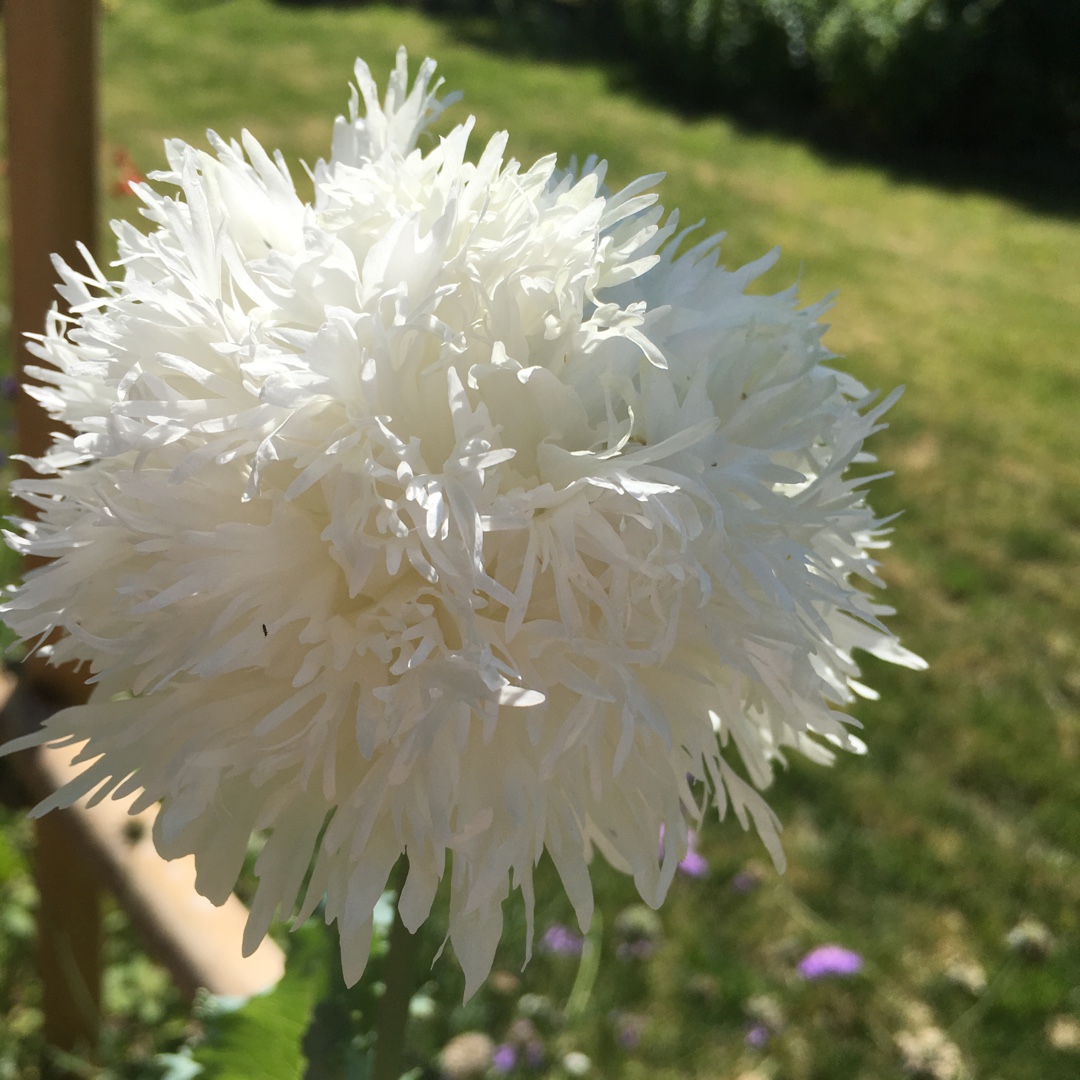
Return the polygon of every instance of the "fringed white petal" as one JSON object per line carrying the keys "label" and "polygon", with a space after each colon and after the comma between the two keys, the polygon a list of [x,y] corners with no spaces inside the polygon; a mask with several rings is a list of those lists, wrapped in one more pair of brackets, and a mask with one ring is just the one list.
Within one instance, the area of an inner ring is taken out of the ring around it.
{"label": "fringed white petal", "polygon": [[[138,806],[162,802],[154,839],[167,857],[195,852],[200,890],[217,902],[234,886],[252,828],[266,832],[244,949],[253,950],[276,916],[306,918],[325,897],[325,917],[339,921],[346,980],[360,978],[371,943],[372,909],[402,853],[410,860],[399,911],[412,931],[427,918],[444,874],[451,874],[450,937],[472,994],[490,970],[511,888],[519,889],[532,927],[532,868],[549,852],[584,931],[594,910],[589,863],[595,849],[633,878],[644,900],[658,906],[708,800],[756,828],[780,866],[779,824],[760,795],[786,747],[828,763],[835,748],[862,750],[838,708],[864,694],[854,649],[914,668],[924,663],[897,643],[857,583],[877,584],[875,554],[886,542],[859,480],[845,475],[896,396],[876,400],[853,378],[830,368],[819,321],[827,304],[799,310],[794,292],[749,296],[745,290],[778,259],[775,251],[732,273],[718,265],[718,235],[677,254],[686,235],[655,201],[656,174],[609,193],[602,161],[560,172],[550,156],[523,170],[497,134],[472,164],[466,158],[471,118],[422,151],[417,140],[449,103],[426,60],[411,85],[402,51],[382,102],[368,67],[359,61],[348,115],[335,123],[331,158],[314,167],[314,204],[299,199],[286,167],[245,132],[239,144],[211,136],[212,155],[172,141],[160,180],[180,188],[176,196],[138,187],[152,233],[118,222],[120,280],[57,263],[69,315],[54,311],[31,347],[37,399],[69,429],[13,488],[39,514],[7,536],[13,548],[51,559],[3,604],[4,619],[29,643],[63,629],[52,659],[90,662],[96,687],[90,703],[53,716],[45,731],[7,749],[65,736],[86,741],[85,772],[40,809],[142,788]],[[691,793],[688,772],[711,790]]]}

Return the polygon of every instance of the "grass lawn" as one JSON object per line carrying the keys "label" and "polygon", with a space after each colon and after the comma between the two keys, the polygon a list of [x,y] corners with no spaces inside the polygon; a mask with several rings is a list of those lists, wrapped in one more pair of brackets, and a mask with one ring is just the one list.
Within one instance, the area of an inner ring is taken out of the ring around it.
{"label": "grass lawn", "polygon": [[[871,754],[826,770],[794,760],[769,797],[786,825],[787,875],[764,868],[765,852],[732,821],[706,829],[699,845],[711,868],[704,879],[679,878],[663,911],[663,938],[649,959],[625,964],[614,957],[614,915],[632,900],[632,887],[613,874],[598,873],[599,906],[607,925],[599,974],[586,1012],[558,1037],[592,1056],[597,1076],[715,1080],[899,1080],[919,1038],[931,1049],[938,1028],[962,1056],[966,1072],[949,1072],[947,1047],[922,1076],[1014,1080],[1063,1080],[1080,1075],[1080,422],[1080,221],[1037,214],[988,195],[901,182],[877,168],[831,164],[799,143],[743,132],[722,117],[689,119],[612,88],[612,73],[597,65],[523,61],[483,45],[483,24],[439,22],[392,7],[303,8],[253,1],[114,0],[103,20],[103,159],[108,193],[120,148],[145,172],[160,167],[165,136],[203,144],[206,126],[232,137],[245,125],[292,163],[328,154],[330,120],[344,108],[353,59],[362,53],[382,82],[398,44],[437,58],[449,86],[466,92],[450,120],[477,115],[475,148],[501,127],[511,131],[510,153],[527,163],[548,152],[607,157],[614,186],[663,167],[662,202],[727,233],[725,263],[738,266],[779,243],[785,254],[765,284],[776,289],[797,278],[806,302],[837,291],[828,343],[867,385],[908,388],[873,448],[895,476],[874,486],[878,512],[904,511],[883,567],[902,640],[932,663],[922,675],[867,661],[867,680],[883,697],[858,709]],[[8,812],[0,841],[0,1079],[30,1075],[40,1016],[29,948],[27,830]],[[149,1054],[179,1038],[183,1019],[160,991],[131,990],[153,971],[121,943],[112,982],[114,1075],[152,1075]],[[851,979],[807,983],[794,965],[812,946],[836,942],[862,954],[865,968]],[[566,996],[574,976],[551,957],[524,972],[526,988]],[[470,1011],[443,1013],[443,1031],[502,1022],[499,1003],[485,991]],[[647,1017],[632,1048],[612,1036],[611,1012]],[[104,216],[135,216],[136,199],[109,193]],[[548,919],[566,916],[555,892],[541,904]],[[1029,929],[1026,950],[1006,941],[1018,924]],[[516,970],[520,945],[508,939],[505,963]],[[763,1022],[770,1034],[760,1047],[746,1033]]]}

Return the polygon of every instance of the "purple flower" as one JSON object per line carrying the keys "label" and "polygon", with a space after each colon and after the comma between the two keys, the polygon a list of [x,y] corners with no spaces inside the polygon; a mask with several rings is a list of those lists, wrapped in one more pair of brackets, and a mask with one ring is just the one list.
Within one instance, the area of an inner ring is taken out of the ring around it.
{"label": "purple flower", "polygon": [[640,1015],[616,1010],[609,1014],[609,1020],[619,1043],[624,1049],[633,1050],[640,1044],[643,1030],[646,1023],[646,1018]]}
{"label": "purple flower", "polygon": [[693,878],[703,878],[708,872],[709,868],[708,863],[705,859],[696,849],[696,833],[692,830],[688,830],[688,849],[686,855],[678,864],[678,869],[685,874]]}
{"label": "purple flower", "polygon": [[745,1041],[747,1045],[758,1050],[765,1045],[769,1038],[770,1033],[768,1028],[763,1024],[755,1024],[748,1029],[745,1036]]}
{"label": "purple flower", "polygon": [[[700,878],[708,874],[708,863],[696,849],[696,832],[688,829],[687,838],[688,846],[686,855],[677,865],[680,871],[694,878]],[[665,825],[661,822],[659,836],[659,859],[663,860],[665,853]]]}
{"label": "purple flower", "polygon": [[744,894],[749,892],[757,886],[759,882],[755,875],[744,870],[739,872],[731,879],[731,886],[733,890],[739,893]]}
{"label": "purple flower", "polygon": [[517,1051],[513,1045],[506,1043],[498,1045],[493,1053],[492,1064],[493,1068],[498,1072],[503,1073],[508,1073],[513,1069],[517,1062]]}
{"label": "purple flower", "polygon": [[860,955],[841,946],[829,944],[817,947],[805,956],[798,964],[798,969],[804,978],[811,980],[833,975],[846,976],[855,974],[861,970],[863,962]]}
{"label": "purple flower", "polygon": [[655,951],[655,943],[647,938],[621,942],[616,949],[616,955],[619,960],[626,961],[647,959]]}
{"label": "purple flower", "polygon": [[543,1043],[538,1039],[532,1039],[525,1044],[525,1056],[527,1065],[532,1069],[539,1070],[544,1064],[546,1055]]}
{"label": "purple flower", "polygon": [[742,894],[748,893],[761,885],[766,876],[766,871],[756,861],[751,861],[732,877],[730,884],[733,891]]}
{"label": "purple flower", "polygon": [[0,397],[8,401],[14,401],[19,397],[20,384],[18,379],[14,376],[9,375],[0,379]]}
{"label": "purple flower", "polygon": [[574,931],[562,924],[553,924],[544,934],[541,943],[541,948],[548,953],[567,955],[580,955],[583,949],[584,939]]}

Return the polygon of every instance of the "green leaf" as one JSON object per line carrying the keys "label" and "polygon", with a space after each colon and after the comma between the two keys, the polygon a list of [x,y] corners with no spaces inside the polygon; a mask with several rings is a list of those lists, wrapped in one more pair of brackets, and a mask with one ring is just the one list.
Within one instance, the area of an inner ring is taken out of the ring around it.
{"label": "green leaf", "polygon": [[206,1041],[194,1051],[193,1059],[204,1067],[203,1080],[301,1080],[305,1067],[302,1042],[314,1006],[326,991],[329,943],[324,928],[312,921],[292,933],[285,974],[273,990],[246,1000],[238,1008],[220,999],[203,1012],[207,1033]]}
{"label": "green leaf", "polygon": [[156,1065],[163,1070],[158,1080],[194,1080],[195,1077],[204,1075],[204,1067],[195,1061],[189,1048],[185,1048],[174,1054],[158,1054],[154,1060]]}

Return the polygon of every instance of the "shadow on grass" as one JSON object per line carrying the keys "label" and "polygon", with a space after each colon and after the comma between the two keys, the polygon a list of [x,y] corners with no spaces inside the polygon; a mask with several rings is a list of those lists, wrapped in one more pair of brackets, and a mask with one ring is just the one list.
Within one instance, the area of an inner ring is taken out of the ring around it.
{"label": "shadow on grass", "polygon": [[[781,100],[761,91],[717,103],[679,85],[665,66],[641,61],[619,32],[614,3],[578,3],[568,0],[420,0],[409,5],[440,21],[461,43],[514,59],[600,68],[612,89],[646,104],[659,105],[690,121],[718,115],[729,119],[743,134],[775,136],[803,142],[832,165],[844,166],[868,165],[883,170],[897,181],[923,183],[955,193],[978,192],[1003,197],[1042,214],[1069,219],[1080,219],[1080,152],[1033,134],[1021,143],[958,145],[942,138],[905,141],[873,133],[814,100],[810,84],[800,89],[796,77]],[[290,7],[362,7],[364,0],[276,0]]]}

